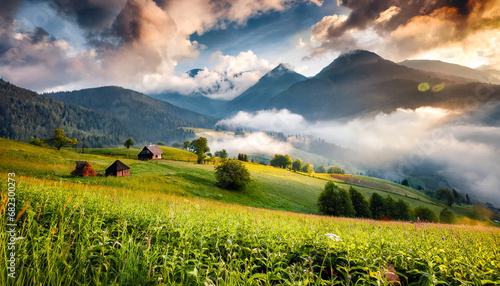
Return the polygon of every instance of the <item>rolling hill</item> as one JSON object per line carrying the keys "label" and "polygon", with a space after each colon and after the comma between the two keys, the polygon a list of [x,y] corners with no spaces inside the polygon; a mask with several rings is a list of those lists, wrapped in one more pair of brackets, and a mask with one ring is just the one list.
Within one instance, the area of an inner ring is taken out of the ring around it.
{"label": "rolling hill", "polygon": [[[305,213],[318,213],[316,204],[318,196],[327,181],[334,181],[346,190],[353,185],[368,198],[374,192],[384,196],[390,195],[397,199],[403,199],[413,207],[426,206],[438,212],[444,207],[442,203],[410,188],[382,180],[359,176],[357,181],[352,181],[350,176],[332,177],[327,174],[304,174],[259,164],[245,163],[254,181],[246,190],[239,192],[230,191],[219,188],[216,183],[214,173],[214,165],[206,165],[194,164],[195,160],[194,154],[174,148],[162,147],[168,159],[151,162],[138,161],[136,156],[141,149],[110,148],[104,149],[86,149],[84,154],[79,153],[74,149],[63,149],[58,152],[55,148],[34,146],[26,143],[0,138],[0,149],[4,157],[0,162],[0,169],[30,177],[113,188],[118,187],[134,191],[144,190],[191,197],[196,197],[255,207]],[[118,158],[131,168],[131,176],[119,179],[104,177],[83,178],[71,176],[70,172],[74,169],[76,161],[88,161],[97,173],[101,173]],[[463,209],[455,206],[451,209],[461,215],[468,214]]]}
{"label": "rolling hill", "polygon": [[117,119],[107,117],[100,113],[78,106],[70,104],[66,104],[60,101],[48,97],[16,86],[0,79],[0,137],[24,141],[28,141],[31,136],[41,138],[50,138],[53,134],[53,130],[57,128],[64,128],[66,137],[82,139],[92,146],[100,146],[106,144],[119,144],[124,137],[129,135],[127,126]]}

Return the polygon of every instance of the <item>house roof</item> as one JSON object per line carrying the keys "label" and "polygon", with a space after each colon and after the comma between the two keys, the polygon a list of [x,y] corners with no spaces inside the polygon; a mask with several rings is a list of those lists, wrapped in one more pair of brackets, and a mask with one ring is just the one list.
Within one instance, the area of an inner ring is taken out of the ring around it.
{"label": "house roof", "polygon": [[115,161],[115,162],[106,169],[106,173],[111,172],[116,172],[124,170],[127,170],[131,168],[129,167],[120,161],[118,160]]}
{"label": "house roof", "polygon": [[159,155],[163,154],[163,152],[158,146],[154,145],[148,145],[150,146],[145,146],[143,150],[143,151],[147,149],[148,150],[154,155]]}

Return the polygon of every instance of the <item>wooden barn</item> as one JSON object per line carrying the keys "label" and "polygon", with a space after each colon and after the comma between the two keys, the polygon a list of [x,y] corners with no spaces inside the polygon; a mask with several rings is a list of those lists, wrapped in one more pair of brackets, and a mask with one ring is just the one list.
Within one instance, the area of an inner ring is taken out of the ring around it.
{"label": "wooden barn", "polygon": [[161,159],[162,157],[163,152],[158,146],[154,145],[148,145],[150,146],[145,146],[142,151],[138,154],[138,159],[141,160],[152,160]]}
{"label": "wooden barn", "polygon": [[78,161],[77,160],[75,169],[71,174],[76,176],[87,177],[96,176],[97,174],[92,167],[89,162],[85,161]]}
{"label": "wooden barn", "polygon": [[119,177],[124,176],[129,176],[130,174],[130,168],[120,161],[118,160],[116,160],[113,164],[106,169],[106,176],[115,176]]}

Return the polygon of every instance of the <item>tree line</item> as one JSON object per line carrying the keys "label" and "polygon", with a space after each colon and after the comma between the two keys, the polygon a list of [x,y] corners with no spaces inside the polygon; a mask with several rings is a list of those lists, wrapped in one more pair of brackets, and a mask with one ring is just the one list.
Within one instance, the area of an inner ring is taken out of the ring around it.
{"label": "tree line", "polygon": [[317,204],[319,210],[322,214],[334,216],[349,217],[366,218],[382,220],[419,221],[451,223],[455,223],[455,217],[453,212],[446,208],[443,209],[438,216],[434,211],[427,207],[420,206],[412,209],[408,203],[401,199],[396,200],[388,194],[385,198],[377,193],[373,193],[368,201],[365,196],[355,188],[351,186],[348,191],[338,186],[332,182],[328,182],[325,186],[323,192],[319,195]]}
{"label": "tree line", "polygon": [[302,160],[298,158],[294,161],[292,161],[291,157],[288,155],[275,154],[273,158],[270,162],[270,165],[275,167],[292,170],[296,172],[312,173],[313,171],[316,173],[344,174],[346,173],[341,167],[337,166],[329,167],[328,169],[323,165],[319,165],[315,170],[313,164],[307,163],[303,164]]}

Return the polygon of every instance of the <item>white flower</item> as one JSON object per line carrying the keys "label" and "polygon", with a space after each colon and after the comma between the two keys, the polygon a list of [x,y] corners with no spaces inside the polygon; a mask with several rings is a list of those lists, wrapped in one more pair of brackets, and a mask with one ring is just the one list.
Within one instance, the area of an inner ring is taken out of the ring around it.
{"label": "white flower", "polygon": [[334,241],[342,241],[342,240],[338,235],[330,233],[326,233],[328,234],[324,234]]}

